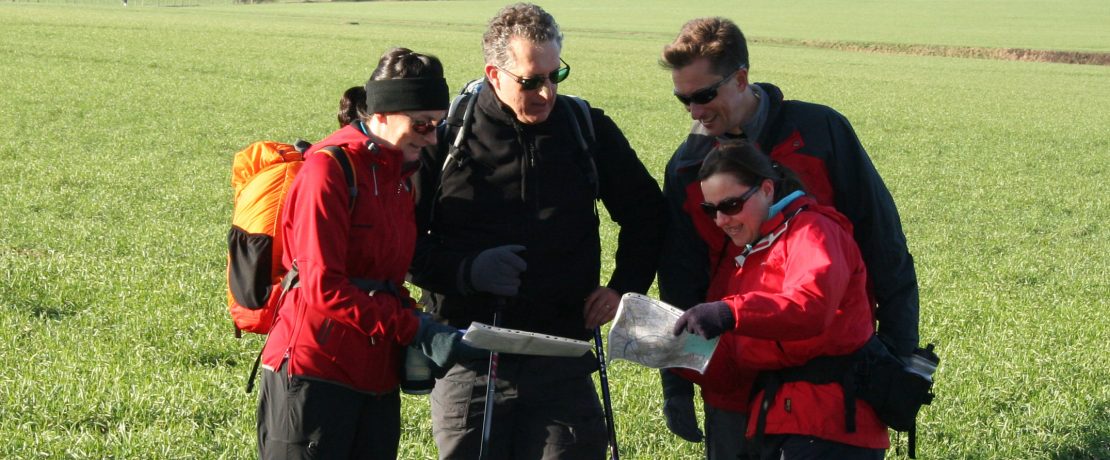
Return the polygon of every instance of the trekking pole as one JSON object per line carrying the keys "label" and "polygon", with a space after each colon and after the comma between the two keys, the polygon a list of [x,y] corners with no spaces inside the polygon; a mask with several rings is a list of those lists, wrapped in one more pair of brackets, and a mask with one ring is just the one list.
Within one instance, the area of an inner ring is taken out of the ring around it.
{"label": "trekking pole", "polygon": [[611,460],[619,460],[619,452],[611,400],[609,385],[607,375],[607,369],[600,325],[594,330],[595,349],[599,365],[599,373],[603,399],[603,405],[609,441],[611,448]]}
{"label": "trekking pole", "polygon": [[[479,457],[480,460],[485,460],[489,459],[491,455],[490,448],[490,440],[494,405],[495,387],[497,369],[498,365],[499,353],[491,350],[487,381],[486,397],[483,417],[482,436]],[[506,300],[499,296],[496,300],[495,310],[493,320],[493,327],[501,327],[502,314],[506,304]]]}

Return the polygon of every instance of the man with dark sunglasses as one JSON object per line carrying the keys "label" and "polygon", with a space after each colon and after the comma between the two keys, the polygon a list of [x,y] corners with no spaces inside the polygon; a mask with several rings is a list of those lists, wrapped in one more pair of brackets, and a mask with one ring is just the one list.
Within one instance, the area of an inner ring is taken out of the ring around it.
{"label": "man with dark sunglasses", "polygon": [[[704,203],[696,176],[706,154],[723,140],[742,138],[754,142],[777,162],[798,173],[807,191],[822,204],[832,205],[851,220],[873,287],[879,336],[898,356],[909,356],[918,343],[918,288],[914,269],[893,199],[845,117],[829,107],[805,102],[785,100],[780,89],[768,83],[748,84],[749,63],[746,40],[736,24],[724,18],[699,18],[686,23],[675,40],[664,48],[661,63],[672,72],[673,94],[695,120],[690,133],[666,166],[664,192],[671,209],[671,219],[658,278],[662,300],[684,309],[702,302],[720,300],[735,269],[732,259],[741,251],[714,225],[709,213],[729,212],[731,203]],[[754,372],[737,369],[731,383],[701,390],[706,409],[705,424],[706,455],[710,459],[733,459],[744,450],[744,435]],[[670,431],[694,443],[703,439],[694,414],[693,385],[666,370],[662,372],[665,417]]]}
{"label": "man with dark sunglasses", "polygon": [[[482,87],[458,112],[448,118],[437,134],[442,144],[423,150],[423,168],[416,174],[418,238],[411,280],[423,289],[426,308],[453,326],[464,329],[474,321],[510,328],[582,340],[593,338],[593,329],[613,319],[622,293],[645,293],[651,285],[659,259],[666,221],[664,200],[659,187],[615,123],[598,108],[584,108],[556,91],[570,74],[570,66],[561,58],[562,36],[552,16],[536,5],[516,4],[504,8],[490,22],[482,44],[486,62]],[[501,354],[498,358],[488,447],[482,441],[489,361],[460,362],[438,380],[431,395],[433,433],[441,459],[476,458],[485,445],[484,459],[603,459],[608,439],[604,415],[591,375],[599,366],[593,354],[570,358]],[[613,271],[606,284],[602,285],[598,200],[620,227]]]}

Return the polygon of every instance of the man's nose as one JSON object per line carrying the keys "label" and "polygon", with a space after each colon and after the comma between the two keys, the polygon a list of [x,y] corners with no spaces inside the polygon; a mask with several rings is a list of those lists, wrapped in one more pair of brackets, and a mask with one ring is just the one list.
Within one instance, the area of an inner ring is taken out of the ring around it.
{"label": "man's nose", "polygon": [[541,97],[545,99],[549,99],[554,97],[557,91],[557,83],[555,83],[550,80],[546,80],[542,86],[536,91]]}

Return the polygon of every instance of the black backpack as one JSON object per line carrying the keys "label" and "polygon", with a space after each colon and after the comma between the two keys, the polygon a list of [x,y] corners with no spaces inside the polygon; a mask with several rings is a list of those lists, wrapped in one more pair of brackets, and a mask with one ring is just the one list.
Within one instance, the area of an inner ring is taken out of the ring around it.
{"label": "black backpack", "polygon": [[855,401],[860,398],[869,404],[883,423],[895,431],[908,433],[908,458],[916,458],[916,418],[922,406],[931,404],[934,398],[932,372],[939,364],[940,359],[935,353],[933,344],[914,350],[915,360],[921,361],[932,370],[924,371],[913,363],[907,363],[894,356],[878,336],[873,335],[861,349],[851,354],[839,356],[823,356],[815,358],[800,366],[760,372],[756,384],[756,390],[764,390],[763,401],[756,401],[761,407],[757,418],[754,442],[757,450],[763,441],[767,411],[775,400],[775,395],[783,383],[804,381],[816,384],[839,383],[844,393],[845,403],[845,427],[848,432],[855,432]]}

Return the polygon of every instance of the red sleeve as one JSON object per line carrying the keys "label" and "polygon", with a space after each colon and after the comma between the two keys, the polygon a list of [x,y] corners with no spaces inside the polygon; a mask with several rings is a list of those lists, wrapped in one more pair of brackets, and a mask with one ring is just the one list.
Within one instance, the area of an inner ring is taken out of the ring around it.
{"label": "red sleeve", "polygon": [[819,335],[832,323],[848,285],[851,267],[843,245],[851,243],[844,231],[827,219],[799,216],[790,223],[793,227],[784,235],[785,241],[777,241],[765,264],[781,266],[781,289],[768,284],[776,278],[760,272],[747,275],[758,279],[756,287],[745,283],[745,293],[725,298],[737,319],[737,332],[742,335],[762,339],[787,341],[807,339]]}
{"label": "red sleeve", "polygon": [[309,308],[317,309],[329,318],[351,327],[368,336],[383,337],[401,344],[408,344],[415,335],[419,322],[415,314],[403,305],[399,298],[389,293],[380,292],[370,295],[361,291],[349,282],[346,267],[351,219],[348,207],[348,192],[341,168],[333,159],[324,155],[310,155],[298,176],[289,197],[292,222],[285,241],[287,253],[294,255],[299,270],[301,295]]}

